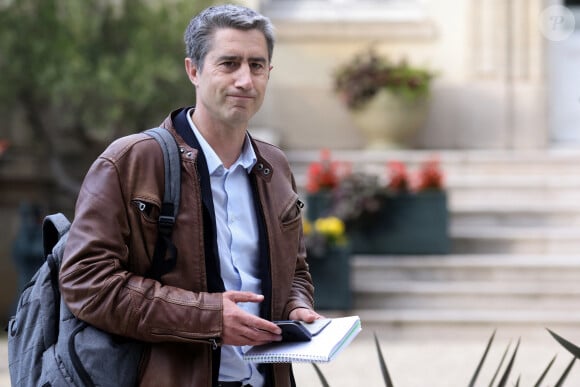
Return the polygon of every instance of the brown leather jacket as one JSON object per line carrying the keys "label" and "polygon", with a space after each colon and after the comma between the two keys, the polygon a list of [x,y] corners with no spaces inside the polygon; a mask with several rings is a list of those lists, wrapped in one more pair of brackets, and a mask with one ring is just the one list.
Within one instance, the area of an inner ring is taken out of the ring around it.
{"label": "brown leather jacket", "polygon": [[[171,115],[161,125],[174,133],[181,151],[181,202],[172,238],[178,250],[177,267],[161,278],[162,283],[143,277],[149,268],[157,236],[157,216],[163,196],[164,168],[162,153],[155,140],[144,134],[129,135],[112,143],[92,165],[81,188],[60,274],[61,290],[66,303],[76,316],[106,331],[148,343],[140,369],[140,386],[206,387],[216,382],[216,342],[219,360],[219,344],[222,331],[222,295],[208,290],[208,281],[214,281],[206,264],[204,237],[204,221],[200,179],[197,168],[199,151],[176,134]],[[283,152],[277,147],[252,139],[258,160],[251,174],[265,230],[264,244],[269,267],[265,274],[269,304],[265,314],[272,319],[286,319],[291,310],[300,307],[312,308],[312,284],[305,258],[300,209],[293,177]],[[279,364],[270,368],[267,386],[291,386],[291,370],[289,365]],[[152,203],[150,213],[140,210],[138,202]]]}

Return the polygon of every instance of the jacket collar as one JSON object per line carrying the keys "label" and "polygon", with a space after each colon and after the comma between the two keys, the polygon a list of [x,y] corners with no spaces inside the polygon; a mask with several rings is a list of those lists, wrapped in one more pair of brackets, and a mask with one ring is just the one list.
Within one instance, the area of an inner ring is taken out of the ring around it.
{"label": "jacket collar", "polygon": [[[172,112],[168,118],[164,123],[164,126],[170,128],[172,126],[188,147],[195,149],[198,156],[198,164],[200,168],[208,169],[207,162],[201,148],[201,145],[191,129],[187,117],[187,113],[193,106],[183,107]],[[249,132],[248,137],[250,140],[255,153],[257,160],[250,172],[259,178],[267,182],[271,180],[274,171],[271,165],[261,153],[260,141],[255,140]]]}

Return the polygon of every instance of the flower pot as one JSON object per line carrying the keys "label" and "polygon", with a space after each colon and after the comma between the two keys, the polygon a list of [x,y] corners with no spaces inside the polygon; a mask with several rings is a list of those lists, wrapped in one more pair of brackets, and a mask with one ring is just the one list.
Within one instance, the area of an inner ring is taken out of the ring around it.
{"label": "flower pot", "polygon": [[306,196],[306,211],[307,219],[312,220],[322,217],[328,216],[332,208],[333,202],[333,193],[330,191],[322,191],[315,193],[311,193]]}
{"label": "flower pot", "polygon": [[351,116],[355,125],[363,134],[367,141],[367,148],[375,149],[396,148],[408,148],[413,146],[419,129],[424,125],[427,117],[429,105],[429,97],[419,97],[413,100],[395,94],[383,87],[374,97],[361,107],[351,111]]}
{"label": "flower pot", "polygon": [[314,288],[315,310],[345,310],[350,309],[352,301],[350,258],[350,248],[347,246],[333,246],[326,250],[325,254],[320,256],[312,255],[308,255],[308,262],[315,289]]}
{"label": "flower pot", "polygon": [[387,198],[379,212],[347,225],[347,233],[351,246],[353,254],[447,254],[450,249],[450,240],[448,230],[448,220],[447,195],[442,191],[434,191],[415,194],[403,194]]}

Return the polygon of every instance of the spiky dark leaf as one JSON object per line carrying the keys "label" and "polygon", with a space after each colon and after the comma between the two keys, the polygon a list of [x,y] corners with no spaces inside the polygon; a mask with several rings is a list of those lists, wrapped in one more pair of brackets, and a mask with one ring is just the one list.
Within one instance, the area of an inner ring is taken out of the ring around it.
{"label": "spiky dark leaf", "polygon": [[549,329],[547,329],[550,334],[567,350],[574,356],[577,358],[580,358],[580,348],[567,340],[558,335],[554,332]]}
{"label": "spiky dark leaf", "polygon": [[324,376],[322,372],[316,363],[312,363],[312,365],[314,368],[321,382],[323,387],[330,387],[328,382]]}
{"label": "spiky dark leaf", "polygon": [[550,369],[554,363],[556,359],[557,356],[555,355],[549,363],[548,365],[539,378],[534,386],[535,387],[541,387],[541,383],[544,379]]}
{"label": "spiky dark leaf", "polygon": [[576,357],[573,357],[571,361],[568,365],[564,372],[554,387],[561,387],[566,379],[574,364],[576,359]]}
{"label": "spiky dark leaf", "polygon": [[519,338],[511,358],[505,371],[498,385],[498,387],[505,387],[512,370],[516,355],[518,351],[520,343],[520,339]]}
{"label": "spiky dark leaf", "polygon": [[490,382],[488,386],[491,387],[492,387],[502,367],[507,355],[509,350],[511,346],[511,340],[506,347],[506,348],[498,365]]}
{"label": "spiky dark leaf", "polygon": [[374,333],[374,338],[377,351],[381,368],[381,370],[386,387],[394,387],[383,356],[379,343],[377,336]]}
{"label": "spiky dark leaf", "polygon": [[496,330],[494,330],[491,336],[488,341],[487,345],[478,365],[473,375],[469,384],[469,387],[474,387],[475,383],[480,372],[484,362],[488,354],[490,348],[494,339],[496,332]]}

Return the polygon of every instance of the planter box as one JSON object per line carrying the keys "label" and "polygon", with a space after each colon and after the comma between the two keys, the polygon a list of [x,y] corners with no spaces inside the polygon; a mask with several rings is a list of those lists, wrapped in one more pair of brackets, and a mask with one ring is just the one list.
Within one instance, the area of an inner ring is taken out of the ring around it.
{"label": "planter box", "polygon": [[342,248],[330,248],[324,256],[308,256],[308,262],[315,289],[314,294],[315,303],[314,305],[316,310],[346,310],[351,308],[352,299],[351,282],[350,257],[350,250],[348,247]]}
{"label": "planter box", "polygon": [[450,240],[448,230],[448,218],[447,193],[438,191],[415,194],[407,194],[389,197],[379,212],[371,217],[347,225],[347,231],[353,254],[448,254],[450,249]]}
{"label": "planter box", "polygon": [[332,209],[333,201],[333,196],[332,192],[321,192],[313,194],[308,194],[306,198],[306,215],[308,219],[313,221],[318,218],[323,217],[330,215],[330,210]]}

